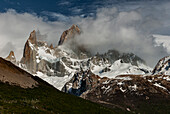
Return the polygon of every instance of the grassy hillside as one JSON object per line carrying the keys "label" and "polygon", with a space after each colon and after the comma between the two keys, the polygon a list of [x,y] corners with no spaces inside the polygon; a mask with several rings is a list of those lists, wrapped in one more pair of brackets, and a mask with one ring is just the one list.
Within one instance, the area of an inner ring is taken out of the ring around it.
{"label": "grassy hillside", "polygon": [[121,110],[117,109],[114,110],[108,109],[102,106],[80,98],[75,96],[60,92],[53,87],[48,84],[40,79],[36,77],[33,78],[41,85],[33,89],[24,89],[18,86],[11,86],[11,85],[0,82],[0,113],[13,113],[11,112],[18,113],[24,112],[31,113],[117,113],[121,113]]}

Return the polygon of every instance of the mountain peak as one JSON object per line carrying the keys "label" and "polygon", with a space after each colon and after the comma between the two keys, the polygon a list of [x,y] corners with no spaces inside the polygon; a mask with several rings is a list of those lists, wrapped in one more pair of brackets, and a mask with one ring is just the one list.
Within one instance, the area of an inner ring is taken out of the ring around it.
{"label": "mountain peak", "polygon": [[54,48],[52,43],[50,46],[50,49],[53,49]]}
{"label": "mountain peak", "polygon": [[10,53],[6,58],[6,60],[13,62],[11,63],[16,63],[16,59],[13,51],[10,51]]}
{"label": "mountain peak", "polygon": [[74,30],[74,29],[78,32],[80,32],[80,30],[78,26],[74,24],[73,24],[70,29]]}
{"label": "mountain peak", "polygon": [[169,71],[170,67],[170,56],[165,56],[167,57],[164,57],[161,59],[159,61],[156,65],[153,71],[151,72],[154,74],[164,74],[169,75],[170,73]]}
{"label": "mountain peak", "polygon": [[30,69],[34,69],[36,67],[35,64],[35,59],[36,53],[37,43],[36,32],[34,29],[30,34],[29,38],[28,39],[25,44],[24,49],[23,56],[21,60],[21,63],[25,64],[29,64],[27,68]]}
{"label": "mountain peak", "polygon": [[73,24],[70,28],[70,29],[67,30],[63,32],[60,38],[58,45],[62,45],[63,43],[69,39],[72,39],[76,36],[74,35],[80,34],[80,30],[78,26]]}
{"label": "mountain peak", "polygon": [[33,44],[37,44],[36,31],[34,29],[30,34],[29,38],[27,39]]}

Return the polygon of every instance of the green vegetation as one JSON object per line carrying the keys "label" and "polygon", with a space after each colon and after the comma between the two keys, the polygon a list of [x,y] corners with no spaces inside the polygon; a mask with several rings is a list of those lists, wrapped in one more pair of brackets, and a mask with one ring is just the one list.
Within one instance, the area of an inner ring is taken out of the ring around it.
{"label": "green vegetation", "polygon": [[[98,104],[96,104],[78,97],[61,92],[57,90],[56,89],[45,82],[36,77],[34,77],[35,80],[39,82],[39,86],[33,89],[24,89],[20,87],[16,86],[11,86],[11,85],[0,82],[0,113],[25,113],[23,112],[30,113],[117,113],[117,112],[111,109],[106,108]],[[118,109],[114,109],[120,112],[122,110]]]}
{"label": "green vegetation", "polygon": [[170,114],[170,99],[168,98],[155,97],[155,98],[153,97],[151,98],[147,102],[145,101],[140,101],[137,108],[139,108],[135,111],[138,112],[142,113],[141,114],[145,113],[146,114],[152,114],[150,113],[155,114]]}

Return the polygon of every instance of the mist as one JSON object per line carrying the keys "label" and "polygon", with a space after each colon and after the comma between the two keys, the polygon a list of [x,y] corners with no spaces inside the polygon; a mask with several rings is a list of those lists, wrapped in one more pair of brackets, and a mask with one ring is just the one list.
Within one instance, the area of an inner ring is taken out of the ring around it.
{"label": "mist", "polygon": [[156,29],[163,27],[163,23],[159,19],[160,17],[158,18],[153,15],[144,15],[142,11],[142,9],[140,9],[133,11],[124,12],[120,12],[115,8],[104,8],[97,11],[97,14],[95,19],[91,18],[87,18],[83,20],[79,23],[79,26],[82,27],[82,34],[78,37],[76,38],[78,43],[80,43],[89,49],[94,54],[98,52],[100,53],[104,53],[105,52],[109,49],[115,49],[121,52],[129,53],[133,53],[137,55],[146,61],[147,64],[153,67],[159,59],[163,57],[168,55],[166,49],[163,48],[163,46],[155,46],[154,38],[152,36],[153,31]]}
{"label": "mist", "polygon": [[103,53],[110,49],[115,49],[121,52],[132,53],[137,55],[146,61],[146,63],[152,67],[156,64],[159,59],[163,57],[168,55],[167,50],[162,47],[164,46],[155,46],[154,37],[151,35],[159,32],[159,34],[167,34],[168,29],[165,28],[170,28],[170,7],[170,2],[165,2],[163,3],[151,4],[143,3],[132,5],[117,6],[113,6],[105,8],[99,8],[96,12],[95,16],[81,17],[83,16],[69,16],[69,17],[61,15],[60,19],[57,14],[53,13],[52,12],[53,16],[57,15],[60,20],[53,21],[49,21],[47,17],[38,16],[34,13],[19,13],[12,9],[8,9],[5,13],[0,13],[0,49],[0,56],[5,57],[9,54],[10,50],[14,50],[17,60],[20,60],[26,40],[28,39],[30,33],[34,30],[40,31],[45,40],[50,44],[51,43],[56,46],[63,31],[69,28],[72,24],[76,24],[80,27],[81,31],[81,35],[76,37],[76,41],[81,45],[85,45],[93,54],[99,53]]}

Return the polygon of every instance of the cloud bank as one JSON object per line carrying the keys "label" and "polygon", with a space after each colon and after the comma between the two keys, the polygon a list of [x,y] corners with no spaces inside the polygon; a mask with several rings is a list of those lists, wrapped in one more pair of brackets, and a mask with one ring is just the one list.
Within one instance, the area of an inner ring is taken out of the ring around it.
{"label": "cloud bank", "polygon": [[80,27],[82,27],[83,32],[80,37],[77,37],[77,42],[81,43],[91,50],[94,53],[98,53],[96,52],[103,53],[105,52],[109,49],[114,49],[118,50],[122,52],[130,52],[134,53],[145,60],[148,64],[152,66],[156,64],[156,60],[157,61],[164,56],[168,55],[166,51],[162,46],[156,47],[155,48],[154,39],[151,35],[151,34],[154,30],[159,28],[163,26],[163,23],[157,18],[153,16],[143,15],[140,10],[131,11],[127,12],[120,12],[115,8],[110,8],[106,9],[105,8],[98,10],[98,11],[95,19],[91,18],[87,18],[83,20],[79,23]]}
{"label": "cloud bank", "polygon": [[[48,36],[47,39],[47,40],[49,43],[54,42],[54,43],[58,41],[58,39],[63,31],[69,27],[71,25],[65,23],[59,22],[54,22],[44,21],[44,18],[40,17],[39,18],[36,14],[24,13],[18,13],[14,10],[13,9],[9,9],[8,11],[4,13],[0,13],[0,47],[1,45],[0,52],[0,56],[5,57],[8,55],[10,50],[13,50],[15,53],[18,59],[20,59],[22,55],[23,50],[25,43],[29,36],[30,32],[31,32],[34,30],[39,30],[42,34],[46,34]],[[11,47],[15,47],[16,48],[11,48]]]}

